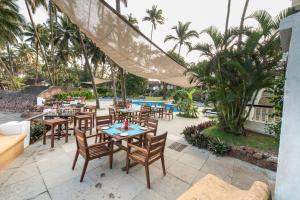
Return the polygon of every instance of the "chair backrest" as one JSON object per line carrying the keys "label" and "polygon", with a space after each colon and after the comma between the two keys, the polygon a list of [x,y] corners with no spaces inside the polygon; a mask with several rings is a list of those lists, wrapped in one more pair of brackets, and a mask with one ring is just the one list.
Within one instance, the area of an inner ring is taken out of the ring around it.
{"label": "chair backrest", "polygon": [[149,138],[147,146],[148,156],[148,158],[156,156],[161,156],[163,154],[165,146],[167,136],[168,132],[165,132],[164,134],[152,137]]}
{"label": "chair backrest", "polygon": [[149,118],[150,114],[150,112],[146,110],[141,110],[140,115],[140,119],[143,120],[147,120]]}
{"label": "chair backrest", "polygon": [[151,111],[151,107],[146,105],[145,105],[141,107],[141,111],[146,111],[150,112]]}
{"label": "chair backrest", "polygon": [[88,157],[89,156],[88,147],[86,136],[84,131],[82,131],[77,128],[74,129],[75,133],[77,148],[80,154],[86,157]]}
{"label": "chair backrest", "polygon": [[174,109],[174,108],[175,107],[171,106],[168,112],[171,113],[173,113]]}
{"label": "chair backrest", "polygon": [[113,108],[109,108],[109,115],[115,116],[115,110]]}
{"label": "chair backrest", "polygon": [[100,126],[111,125],[112,123],[112,115],[108,115],[104,116],[97,116],[96,119],[96,123],[97,127],[99,124]]}
{"label": "chair backrest", "polygon": [[158,120],[152,118],[148,118],[147,123],[146,121],[145,126],[151,128],[153,130],[154,136],[156,136],[158,124]]}

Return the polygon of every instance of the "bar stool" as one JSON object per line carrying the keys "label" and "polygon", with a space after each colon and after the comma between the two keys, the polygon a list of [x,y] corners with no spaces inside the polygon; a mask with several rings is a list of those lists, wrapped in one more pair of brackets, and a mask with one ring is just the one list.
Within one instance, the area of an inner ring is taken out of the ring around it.
{"label": "bar stool", "polygon": [[79,130],[85,131],[89,130],[90,131],[90,135],[92,134],[93,122],[93,116],[91,115],[83,115],[79,114],[74,117],[74,135],[75,133],[75,129],[77,126]]}
{"label": "bar stool", "polygon": [[[68,140],[68,120],[66,119],[59,118],[56,118],[52,119],[44,120],[44,125],[46,126],[50,126],[51,128],[51,146],[53,149],[54,145],[55,127],[58,126],[58,139],[60,140],[62,128],[62,125],[65,125],[65,131],[66,131],[64,135],[65,135],[65,141],[67,144]],[[45,146],[46,142],[46,136],[47,132],[45,128],[44,127],[43,139],[43,143]]]}

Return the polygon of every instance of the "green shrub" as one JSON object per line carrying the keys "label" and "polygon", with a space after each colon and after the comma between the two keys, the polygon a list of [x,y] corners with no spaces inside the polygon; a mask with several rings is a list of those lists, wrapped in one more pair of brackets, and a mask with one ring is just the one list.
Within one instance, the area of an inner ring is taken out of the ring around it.
{"label": "green shrub", "polygon": [[43,134],[44,129],[44,125],[41,120],[35,120],[37,121],[33,121],[31,122],[30,133],[30,143],[33,143],[39,139]]}
{"label": "green shrub", "polygon": [[223,156],[227,154],[230,150],[231,148],[219,139],[220,138],[215,139],[210,137],[203,134],[202,133],[203,130],[212,126],[216,123],[212,121],[208,121],[210,122],[205,122],[195,126],[190,126],[185,128],[182,133],[189,144],[192,144],[193,146],[197,146],[198,148],[207,149],[217,156]]}
{"label": "green shrub", "polygon": [[68,97],[66,96],[77,97],[85,97],[87,99],[93,99],[94,97],[93,93],[91,91],[87,90],[77,90],[79,91],[64,92],[57,94],[55,97],[60,100],[64,100]]}
{"label": "green shrub", "polygon": [[182,90],[178,90],[173,94],[173,98],[175,102],[179,108],[180,111],[179,116],[190,118],[197,118],[198,111],[198,107],[197,106],[193,100],[193,93],[197,90],[193,89],[189,91],[184,89],[180,89]]}
{"label": "green shrub", "polygon": [[230,146],[227,145],[218,138],[216,139],[205,136],[208,138],[208,144],[207,149],[213,153],[214,154],[218,156],[223,156],[227,154],[228,154],[231,149]]}

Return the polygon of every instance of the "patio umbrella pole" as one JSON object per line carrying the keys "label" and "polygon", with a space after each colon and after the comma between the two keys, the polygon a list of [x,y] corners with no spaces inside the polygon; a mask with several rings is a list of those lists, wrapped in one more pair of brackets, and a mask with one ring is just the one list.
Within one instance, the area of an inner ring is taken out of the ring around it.
{"label": "patio umbrella pole", "polygon": [[85,65],[87,66],[89,73],[91,77],[92,85],[94,93],[96,100],[96,107],[99,108],[100,108],[100,104],[99,104],[97,91],[95,81],[92,73],[91,66],[90,66],[87,54],[86,48],[81,35],[80,31],[78,27],[75,28],[77,28],[77,32],[79,37],[83,52],[85,60]]}

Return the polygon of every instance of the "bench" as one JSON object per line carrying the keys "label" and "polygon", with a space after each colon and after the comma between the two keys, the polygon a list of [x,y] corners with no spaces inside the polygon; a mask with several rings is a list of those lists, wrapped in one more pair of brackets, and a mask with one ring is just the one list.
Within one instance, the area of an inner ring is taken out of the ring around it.
{"label": "bench", "polygon": [[24,140],[26,136],[26,134],[10,135],[4,135],[0,134],[0,170],[4,168],[5,167],[19,155],[24,151]]}
{"label": "bench", "polygon": [[222,180],[215,176],[209,174],[196,183],[188,190],[180,196],[177,200],[219,200],[217,199],[224,200],[270,200],[271,196],[270,191],[268,187],[265,183],[257,181],[253,184],[249,190],[242,190]]}

